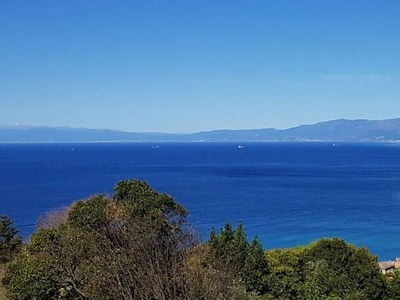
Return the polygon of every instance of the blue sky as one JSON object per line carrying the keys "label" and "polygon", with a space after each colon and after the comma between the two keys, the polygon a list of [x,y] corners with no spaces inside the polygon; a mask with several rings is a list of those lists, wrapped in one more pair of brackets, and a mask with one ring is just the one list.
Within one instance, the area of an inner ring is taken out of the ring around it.
{"label": "blue sky", "polygon": [[195,0],[169,1],[135,0],[129,1],[72,0],[64,1],[14,1],[0,1],[0,124],[12,124],[108,128],[132,131],[191,132],[216,129],[284,128],[338,118],[382,119],[400,117],[400,1],[305,0],[221,1]]}

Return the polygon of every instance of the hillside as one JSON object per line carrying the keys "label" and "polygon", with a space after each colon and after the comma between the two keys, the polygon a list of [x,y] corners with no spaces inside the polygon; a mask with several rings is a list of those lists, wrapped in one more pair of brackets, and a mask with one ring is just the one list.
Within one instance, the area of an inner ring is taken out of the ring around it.
{"label": "hillside", "polygon": [[282,130],[272,128],[264,129],[240,130],[220,130],[206,131],[189,134],[143,133],[118,131],[114,130],[61,127],[37,127],[15,126],[4,126],[0,127],[0,143],[33,142],[149,142],[242,142],[265,141],[285,141],[290,142],[311,141],[354,142],[393,142],[400,141],[400,118],[396,119],[380,120],[350,120],[342,119],[323,122],[310,125],[304,125]]}

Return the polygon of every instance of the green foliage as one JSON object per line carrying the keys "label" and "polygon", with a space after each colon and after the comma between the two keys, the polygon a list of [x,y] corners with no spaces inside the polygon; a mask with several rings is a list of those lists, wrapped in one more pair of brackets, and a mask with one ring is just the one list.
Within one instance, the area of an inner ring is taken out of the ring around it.
{"label": "green foliage", "polygon": [[340,239],[335,238],[331,239],[321,239],[305,247],[267,251],[266,255],[272,270],[269,280],[271,290],[270,294],[279,299],[350,299],[354,300],[363,299],[384,299],[386,288],[384,279],[379,270],[376,257],[370,254],[365,247],[357,248]]}
{"label": "green foliage", "polygon": [[160,222],[164,224],[181,224],[186,221],[187,212],[185,208],[179,204],[175,202],[171,196],[166,194],[161,194],[150,188],[148,184],[144,182],[136,180],[124,180],[117,183],[114,188],[115,193],[114,194],[113,199],[116,203],[120,203],[129,208],[130,216],[135,218],[140,217],[149,219],[153,222]]}
{"label": "green foliage", "polygon": [[255,292],[259,294],[264,294],[268,289],[267,276],[269,273],[269,267],[267,262],[265,258],[261,243],[256,237],[248,247],[244,267],[242,271],[242,276],[246,287],[248,291]]}
{"label": "green foliage", "polygon": [[232,272],[238,275],[238,279],[243,283],[247,291],[262,294],[268,290],[266,279],[269,271],[268,264],[264,256],[262,245],[256,237],[250,244],[247,240],[246,234],[241,223],[237,226],[236,231],[228,222],[218,235],[213,229],[212,229],[208,243],[212,249],[213,255],[213,263],[224,270]]}
{"label": "green foliage", "polygon": [[284,299],[291,300],[300,299],[301,295],[301,291],[303,284],[303,273],[301,269],[303,264],[304,251],[304,247],[277,249],[266,251],[265,255],[271,269],[271,273],[268,277],[268,284],[270,289],[269,293],[275,296],[271,299]]}
{"label": "green foliage", "polygon": [[[114,198],[109,198],[103,195],[94,196],[84,200],[75,202],[65,213],[62,218],[57,218],[57,225],[38,229],[32,236],[23,255],[8,267],[5,282],[12,299],[52,299],[62,296],[67,299],[186,299],[188,294],[187,278],[185,273],[186,253],[197,241],[195,237],[184,225],[187,213],[183,207],[175,202],[171,196],[158,193],[143,182],[135,180],[121,181],[116,185]],[[48,218],[52,220],[51,214]]]}
{"label": "green foliage", "polygon": [[92,197],[91,197],[84,201],[79,201],[74,203],[71,207],[68,213],[67,221],[69,225],[75,228],[79,228],[85,230],[94,230],[99,231],[104,230],[107,225],[106,210],[107,205],[110,201],[106,196],[102,195],[97,195]]}
{"label": "green foliage", "polygon": [[31,236],[30,241],[26,246],[27,251],[32,255],[36,254],[45,253],[47,254],[52,252],[53,250],[52,245],[58,240],[59,234],[58,230],[54,229],[46,229],[40,228],[42,229],[39,229]]}
{"label": "green foliage", "polygon": [[11,260],[15,255],[21,249],[22,241],[21,237],[17,235],[18,231],[16,229],[13,225],[13,221],[8,217],[3,214],[0,218],[0,263],[5,263]]}
{"label": "green foliage", "polygon": [[369,253],[365,247],[357,248],[338,238],[333,239],[322,239],[310,245],[305,252],[305,261],[307,261],[305,272],[306,276],[305,280],[306,286],[312,287],[308,294],[315,293],[315,287],[318,287],[320,294],[326,296],[337,296],[344,299],[384,299],[385,286],[385,281],[378,267],[377,258]]}
{"label": "green foliage", "polygon": [[386,298],[393,300],[400,300],[400,270],[396,270],[392,273],[390,273],[386,275],[386,277],[388,285],[388,297]]}
{"label": "green foliage", "polygon": [[[234,229],[228,222],[219,233],[212,230],[207,243],[199,243],[196,235],[186,224],[187,211],[169,195],[159,193],[149,187],[147,183],[135,180],[119,181],[114,188],[115,194],[110,198],[100,194],[74,203],[70,208],[47,215],[42,227],[35,232],[21,254],[8,264],[3,281],[11,299],[133,299],[216,300],[223,299],[246,300],[254,299],[265,300],[361,300],[400,299],[400,273],[394,273],[385,279],[379,270],[376,257],[370,254],[366,248],[357,248],[339,239],[321,239],[305,247],[264,251],[259,240],[248,241],[242,223]],[[3,262],[8,261],[20,250],[22,242],[8,217],[0,217],[0,258]]]}
{"label": "green foliage", "polygon": [[114,191],[113,200],[117,202],[143,202],[144,199],[152,199],[157,198],[158,194],[155,190],[151,189],[147,183],[142,181],[134,180],[122,180],[118,182],[114,187]]}
{"label": "green foliage", "polygon": [[13,300],[32,300],[36,299],[39,300],[56,299],[61,287],[61,284],[58,278],[56,270],[53,268],[51,260],[47,257],[41,257],[25,256],[16,259],[9,264],[7,268],[6,273],[2,281],[8,291],[8,297]]}

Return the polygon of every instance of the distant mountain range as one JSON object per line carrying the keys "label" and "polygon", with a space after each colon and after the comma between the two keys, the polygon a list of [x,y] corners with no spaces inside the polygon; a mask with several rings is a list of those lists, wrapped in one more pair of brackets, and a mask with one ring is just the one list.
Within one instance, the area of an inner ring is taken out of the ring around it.
{"label": "distant mountain range", "polygon": [[0,126],[0,143],[59,142],[247,142],[268,141],[291,142],[317,141],[342,142],[400,142],[400,118],[395,119],[381,120],[367,120],[363,119],[355,120],[340,119],[308,125],[303,125],[283,130],[273,129],[275,128],[244,130],[220,130],[206,131],[189,134],[148,133],[126,132],[113,130],[80,128],[60,127],[7,126]]}

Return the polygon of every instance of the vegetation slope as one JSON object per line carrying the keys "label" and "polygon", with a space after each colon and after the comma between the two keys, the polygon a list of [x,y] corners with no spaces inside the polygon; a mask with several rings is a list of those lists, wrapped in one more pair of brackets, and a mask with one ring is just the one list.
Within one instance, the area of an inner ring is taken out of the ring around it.
{"label": "vegetation slope", "polygon": [[97,195],[74,203],[68,208],[51,211],[38,221],[38,229],[24,246],[11,220],[4,216],[0,219],[0,260],[5,271],[2,282],[7,291],[8,299],[22,300],[35,299],[156,299],[161,300],[178,299],[298,299],[302,300],[321,299],[372,299],[400,299],[400,274],[394,273],[385,277],[378,268],[377,259],[364,247],[358,248],[338,238],[318,240],[306,246],[286,249],[264,250],[259,240],[248,241],[243,227],[240,223],[235,229],[228,223],[219,231],[212,230],[208,241],[201,241],[196,231],[187,221],[187,210],[169,195],[158,193],[143,182],[136,180],[119,181],[115,187],[113,196]]}

